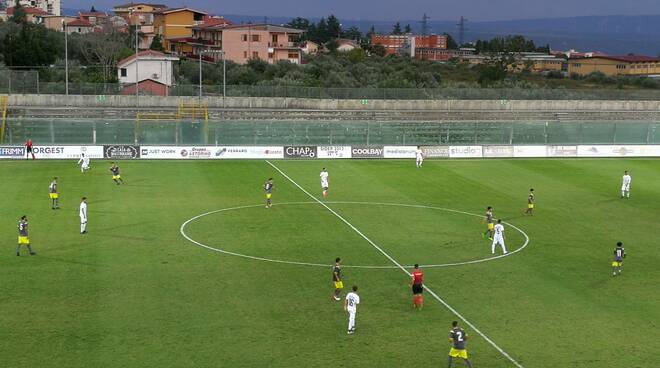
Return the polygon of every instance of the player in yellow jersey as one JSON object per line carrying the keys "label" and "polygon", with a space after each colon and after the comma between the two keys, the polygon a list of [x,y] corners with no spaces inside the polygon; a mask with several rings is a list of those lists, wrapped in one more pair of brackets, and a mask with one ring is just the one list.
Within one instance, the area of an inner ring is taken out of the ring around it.
{"label": "player in yellow jersey", "polygon": [[527,210],[523,213],[527,215],[533,216],[533,211],[535,203],[535,198],[534,189],[532,188],[529,193],[528,196],[528,203]]}
{"label": "player in yellow jersey", "polygon": [[263,188],[265,193],[266,203],[266,208],[270,208],[272,205],[272,198],[273,182],[273,178],[270,178],[264,183]]}
{"label": "player in yellow jersey", "polygon": [[36,255],[36,253],[32,250],[28,234],[28,219],[24,214],[20,219],[18,226],[18,245],[16,249],[16,255],[20,257],[20,249],[22,245],[25,245],[28,249],[30,255]]}
{"label": "player in yellow jersey", "polygon": [[49,186],[49,198],[51,199],[52,203],[52,210],[59,209],[59,201],[58,182],[58,178],[56,177],[55,176]]}

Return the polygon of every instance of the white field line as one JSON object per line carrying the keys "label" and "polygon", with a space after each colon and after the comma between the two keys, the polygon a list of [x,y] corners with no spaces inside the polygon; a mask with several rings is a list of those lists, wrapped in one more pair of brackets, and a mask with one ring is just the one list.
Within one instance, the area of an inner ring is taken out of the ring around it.
{"label": "white field line", "polygon": [[[212,214],[244,209],[260,207],[264,206],[260,204],[258,205],[246,205],[215,210],[200,214],[184,222],[180,228],[180,232],[183,237],[195,244],[206,249],[220,253],[254,260],[285,264],[308,266],[324,267],[331,268],[333,264],[325,264],[282,260],[248,255],[216,248],[197,241],[186,234],[185,230],[189,223],[193,222],[201,218]],[[439,207],[421,205],[373,202],[345,201],[328,201],[327,204],[348,204],[372,206],[381,206],[400,207],[417,208],[437,210],[462,214],[481,218],[484,216],[463,211]],[[439,264],[421,264],[420,267],[425,268],[434,268],[458,266],[481,263],[507,257],[520,251],[529,244],[529,238],[523,230],[511,224],[504,222],[522,234],[525,240],[522,246],[515,250],[506,254],[475,260],[459,262]],[[379,269],[398,269],[398,267],[393,265],[387,266],[360,265],[342,265],[346,268]],[[294,202],[274,203],[273,206],[299,205],[318,204],[314,201],[306,202]],[[412,265],[403,265],[407,268],[412,268]]]}
{"label": "white field line", "polygon": [[[302,187],[274,164],[267,160],[265,161],[267,163],[298,188],[304,193],[330,212],[343,222],[370,244],[384,256],[400,269],[408,276],[412,276],[410,274],[403,266],[387,253],[379,246],[343,217],[324,203],[319,200]],[[424,285],[424,287],[433,297],[464,322],[468,326],[477,333],[500,353],[518,368],[525,368],[514,359],[474,325],[456,310],[441,298],[431,289],[428,286]]]}

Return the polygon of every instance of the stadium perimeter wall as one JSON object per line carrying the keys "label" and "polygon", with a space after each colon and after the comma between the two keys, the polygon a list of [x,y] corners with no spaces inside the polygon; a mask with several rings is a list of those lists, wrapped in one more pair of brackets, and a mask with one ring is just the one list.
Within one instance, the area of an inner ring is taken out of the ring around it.
{"label": "stadium perimeter wall", "polygon": [[660,101],[615,101],[593,100],[344,100],[265,97],[206,97],[200,98],[188,97],[141,96],[137,98],[133,96],[101,95],[96,96],[80,95],[9,95],[9,107],[44,107],[115,108],[175,108],[181,103],[200,103],[212,109],[248,109],[339,110],[396,110],[421,111],[425,110],[446,111],[554,111],[559,112],[588,111],[631,111],[660,112]]}
{"label": "stadium perimeter wall", "polygon": [[[83,146],[69,145],[34,146],[34,153],[38,159],[79,159],[82,153],[93,159],[131,160],[135,159],[158,160],[199,160],[250,159],[415,159],[417,146],[378,146],[374,145],[350,146],[319,146],[309,145],[287,146],[189,146],[117,145],[87,145]],[[660,157],[660,145],[483,145],[472,146],[420,146],[425,157],[439,159],[522,158],[553,158]],[[12,159],[17,160],[26,158],[26,149],[22,146],[8,146],[0,146],[0,159]]]}

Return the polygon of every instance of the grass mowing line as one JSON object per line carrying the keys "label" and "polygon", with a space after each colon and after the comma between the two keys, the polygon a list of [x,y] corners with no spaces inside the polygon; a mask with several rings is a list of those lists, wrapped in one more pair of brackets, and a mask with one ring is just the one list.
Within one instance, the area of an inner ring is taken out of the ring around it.
{"label": "grass mowing line", "polygon": [[[188,236],[185,231],[185,227],[190,223],[198,219],[212,214],[250,208],[262,207],[264,205],[260,204],[258,205],[247,205],[221,209],[207,212],[196,216],[184,222],[180,228],[180,234],[189,241],[204,248],[220,253],[254,260],[285,264],[331,268],[333,264],[324,264],[294,261],[281,260],[269,258],[248,255],[212,247],[197,241]],[[427,268],[435,268],[466,265],[480,263],[494,260],[510,256],[524,249],[529,243],[529,237],[523,230],[507,222],[503,222],[519,232],[524,236],[525,240],[524,244],[519,248],[506,254],[475,260],[460,262],[440,264],[421,264],[420,267]],[[372,202],[346,201],[328,201],[329,204],[348,204],[371,205],[417,208],[438,210],[478,217],[484,217],[481,215],[475,214],[463,211],[431,206],[422,205]],[[397,266],[378,266],[356,265],[342,265],[346,268],[377,269],[397,269]],[[272,205],[276,206],[295,205],[317,204],[317,202],[307,201],[309,202],[286,202]],[[412,268],[412,265],[403,265],[407,268]]]}
{"label": "grass mowing line", "polygon": [[[298,188],[304,193],[330,212],[352,229],[373,247],[400,269],[408,276],[411,274],[398,262],[379,246],[343,217],[324,203],[319,200],[307,191],[274,164],[267,160],[265,161],[267,163]],[[493,341],[483,333],[464,317],[460,313],[441,298],[431,289],[424,284],[424,288],[438,301],[442,304],[450,311],[464,322],[506,358],[518,368],[525,368],[513,358]]]}

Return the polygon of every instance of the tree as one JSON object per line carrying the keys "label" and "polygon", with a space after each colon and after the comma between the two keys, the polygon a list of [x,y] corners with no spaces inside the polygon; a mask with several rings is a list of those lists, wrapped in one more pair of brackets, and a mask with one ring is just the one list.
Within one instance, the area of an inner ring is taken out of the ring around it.
{"label": "tree", "polygon": [[454,39],[450,34],[446,33],[443,34],[446,36],[447,36],[447,48],[451,50],[455,50],[459,48],[459,47]]}
{"label": "tree", "polygon": [[150,48],[150,49],[156,51],[163,52],[165,51],[163,46],[162,44],[161,37],[158,33],[157,35],[155,35],[151,43]]}
{"label": "tree", "polygon": [[122,51],[129,45],[127,36],[123,34],[119,33],[104,34],[98,33],[90,33],[83,36],[81,40],[81,52],[87,64],[100,64],[102,68],[102,77],[104,81],[111,80],[114,75],[114,68]]}
{"label": "tree", "polygon": [[14,8],[14,12],[11,18],[10,19],[11,21],[17,24],[23,24],[27,23],[27,14],[25,10],[22,5],[21,5],[19,0],[16,0]]}
{"label": "tree", "polygon": [[311,23],[308,19],[300,17],[296,17],[289,22],[287,24],[288,27],[301,30],[308,31],[309,31]]}
{"label": "tree", "polygon": [[93,5],[92,6],[90,10],[91,13],[96,13],[97,11]]}
{"label": "tree", "polygon": [[371,48],[371,53],[378,56],[382,57],[385,56],[386,50],[382,45],[373,45]]}
{"label": "tree", "polygon": [[63,48],[60,42],[58,32],[51,31],[40,25],[29,23],[25,23],[19,28],[13,30],[6,34],[3,43],[2,50],[5,64],[9,66],[46,66],[54,63]]}
{"label": "tree", "polygon": [[358,28],[354,26],[352,26],[347,30],[343,33],[343,37],[349,39],[358,41],[362,39],[362,34]]}
{"label": "tree", "polygon": [[403,33],[408,34],[412,33],[412,29],[410,25],[411,24],[406,24],[406,27],[405,25]]}
{"label": "tree", "polygon": [[402,33],[401,26],[399,22],[397,22],[393,27],[393,28],[391,32],[392,35],[401,35]]}
{"label": "tree", "polygon": [[330,15],[327,20],[327,33],[328,39],[336,38],[340,38],[342,33],[341,25],[339,21],[334,15]]}

